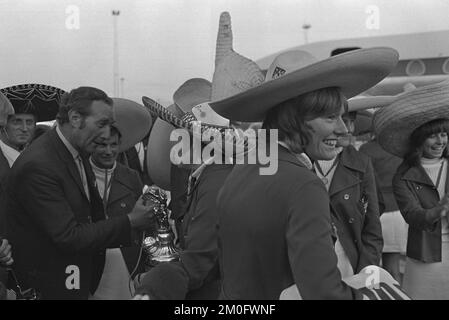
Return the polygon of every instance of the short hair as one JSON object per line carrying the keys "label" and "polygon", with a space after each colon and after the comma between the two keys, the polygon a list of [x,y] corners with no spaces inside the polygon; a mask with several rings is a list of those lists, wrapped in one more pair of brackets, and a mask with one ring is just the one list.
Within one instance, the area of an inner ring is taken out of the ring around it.
{"label": "short hair", "polygon": [[293,152],[300,153],[304,151],[305,146],[309,143],[310,135],[310,130],[306,122],[319,117],[323,117],[331,114],[340,113],[342,105],[347,111],[347,100],[340,89],[336,87],[329,87],[306,93],[281,103],[269,110],[263,123],[262,129],[278,129],[278,136],[280,141],[284,141],[291,149]]}
{"label": "short hair", "polygon": [[94,101],[102,101],[111,106],[113,105],[113,100],[103,91],[99,89],[92,87],[81,87],[72,90],[68,93],[65,93],[61,98],[58,114],[57,114],[56,118],[59,124],[63,124],[69,121],[68,115],[69,111],[77,111],[84,117],[88,116],[91,111],[91,106]]}
{"label": "short hair", "polygon": [[[437,119],[428,122],[422,125],[413,131],[409,138],[408,145],[408,151],[403,159],[411,166],[415,166],[419,165],[423,154],[423,150],[422,147],[426,139],[432,135],[437,133],[446,132],[449,136],[449,119]],[[447,158],[449,155],[449,151],[447,145],[443,153],[443,157]]]}
{"label": "short hair", "polygon": [[120,142],[122,135],[120,131],[116,126],[112,125],[110,128],[110,136],[112,137],[116,135],[118,136],[118,139]]}

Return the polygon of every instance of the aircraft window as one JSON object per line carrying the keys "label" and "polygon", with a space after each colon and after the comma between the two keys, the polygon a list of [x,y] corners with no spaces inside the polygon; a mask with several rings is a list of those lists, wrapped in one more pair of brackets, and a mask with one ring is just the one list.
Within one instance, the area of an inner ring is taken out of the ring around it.
{"label": "aircraft window", "polygon": [[426,69],[424,62],[422,60],[416,59],[418,60],[413,60],[409,61],[406,67],[406,72],[408,76],[417,76],[422,75],[425,73]]}
{"label": "aircraft window", "polygon": [[442,69],[443,73],[448,74],[449,74],[449,58],[447,58],[444,63],[443,62]]}

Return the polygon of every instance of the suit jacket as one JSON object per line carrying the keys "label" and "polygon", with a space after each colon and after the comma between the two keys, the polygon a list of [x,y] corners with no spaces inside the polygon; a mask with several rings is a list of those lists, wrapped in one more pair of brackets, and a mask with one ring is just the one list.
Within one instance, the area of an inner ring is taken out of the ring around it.
{"label": "suit jacket", "polygon": [[142,287],[137,292],[150,294],[150,299],[193,299],[197,300],[218,299],[220,287],[220,277],[218,261],[217,226],[218,214],[217,216],[216,200],[218,193],[226,178],[232,169],[233,165],[209,165],[202,172],[194,186],[187,204],[187,210],[182,219],[182,231],[180,235],[182,245],[179,261],[157,265],[146,274],[142,281]]}
{"label": "suit jacket", "polygon": [[127,165],[132,169],[136,170],[139,174],[142,182],[146,185],[151,186],[153,183],[148,173],[147,164],[146,165],[147,159],[148,136],[142,141],[142,145],[144,149],[144,157],[143,168],[140,162],[138,152],[134,146],[123,152],[125,153]]}
{"label": "suit jacket", "polygon": [[[441,220],[440,215],[441,209],[438,205],[440,200],[438,192],[435,186],[421,165],[411,167],[404,161],[398,169],[393,179],[393,190],[400,210],[405,220],[409,225],[408,231],[407,248],[406,253],[408,257],[428,263],[437,262],[441,262],[442,257]],[[449,190],[449,173],[446,178],[445,191]]]}
{"label": "suit jacket", "polygon": [[379,216],[379,207],[375,179],[372,165],[369,157],[364,154],[359,152],[350,145],[339,156],[339,162],[335,170],[329,190],[329,194],[333,221],[337,228],[337,232],[340,241],[350,261],[355,274],[368,265],[379,265],[381,257],[383,245],[382,231]]}
{"label": "suit jacket", "polygon": [[333,245],[329,198],[326,188],[317,176],[301,164],[296,157],[280,146],[278,158],[278,171],[273,175],[260,175],[261,165],[236,165],[228,177],[218,197],[219,223],[220,264],[223,274],[222,299],[279,299],[282,290],[296,283],[303,299],[348,299],[361,298],[361,294],[343,283],[337,267],[337,259]]}
{"label": "suit jacket", "polygon": [[[125,216],[131,212],[142,193],[143,185],[140,179],[138,172],[119,163],[117,163],[114,172],[109,195],[107,208],[106,212],[110,218],[116,217]],[[128,269],[129,273],[133,275],[143,271],[143,259],[139,259],[142,240],[142,232],[133,230],[132,235],[132,242],[130,247],[121,247],[121,251]]]}
{"label": "suit jacket", "polygon": [[89,187],[91,191],[91,202],[86,196],[77,167],[70,153],[53,129],[45,134],[31,145],[19,156],[11,170],[7,185],[7,214],[9,239],[14,249],[15,268],[20,281],[24,287],[34,287],[39,291],[44,299],[86,299],[89,292],[95,292],[103,270],[105,249],[130,245],[131,231],[129,219],[124,215],[104,220],[103,208],[99,209],[94,204],[99,195],[94,193],[93,176],[89,162],[85,161],[86,174],[89,179]]}
{"label": "suit jacket", "polygon": [[6,206],[5,199],[5,193],[6,181],[8,174],[10,171],[9,163],[8,162],[2,151],[0,149],[0,238],[6,236],[6,220],[5,213],[6,215],[5,204]]}

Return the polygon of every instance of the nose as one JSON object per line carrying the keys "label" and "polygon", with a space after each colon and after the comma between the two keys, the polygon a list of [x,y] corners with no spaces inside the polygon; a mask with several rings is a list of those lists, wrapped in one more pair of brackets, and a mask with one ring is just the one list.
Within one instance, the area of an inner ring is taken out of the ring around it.
{"label": "nose", "polygon": [[437,136],[437,142],[438,144],[442,144],[446,143],[448,139],[446,133],[439,133]]}
{"label": "nose", "polygon": [[336,123],[335,134],[340,135],[346,135],[349,133],[348,129],[345,124],[341,116],[338,116],[337,122]]}
{"label": "nose", "polygon": [[107,155],[111,155],[112,153],[112,151],[111,146],[107,145],[105,150],[105,154]]}

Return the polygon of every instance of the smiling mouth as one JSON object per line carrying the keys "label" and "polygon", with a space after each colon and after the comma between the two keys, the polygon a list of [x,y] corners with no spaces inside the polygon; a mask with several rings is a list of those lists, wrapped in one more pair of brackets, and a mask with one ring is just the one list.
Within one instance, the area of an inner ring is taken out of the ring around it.
{"label": "smiling mouth", "polygon": [[439,147],[433,147],[430,149],[436,152],[442,152],[444,150],[446,146],[443,146]]}
{"label": "smiling mouth", "polygon": [[337,139],[326,139],[322,141],[324,144],[330,147],[336,147],[337,141]]}

